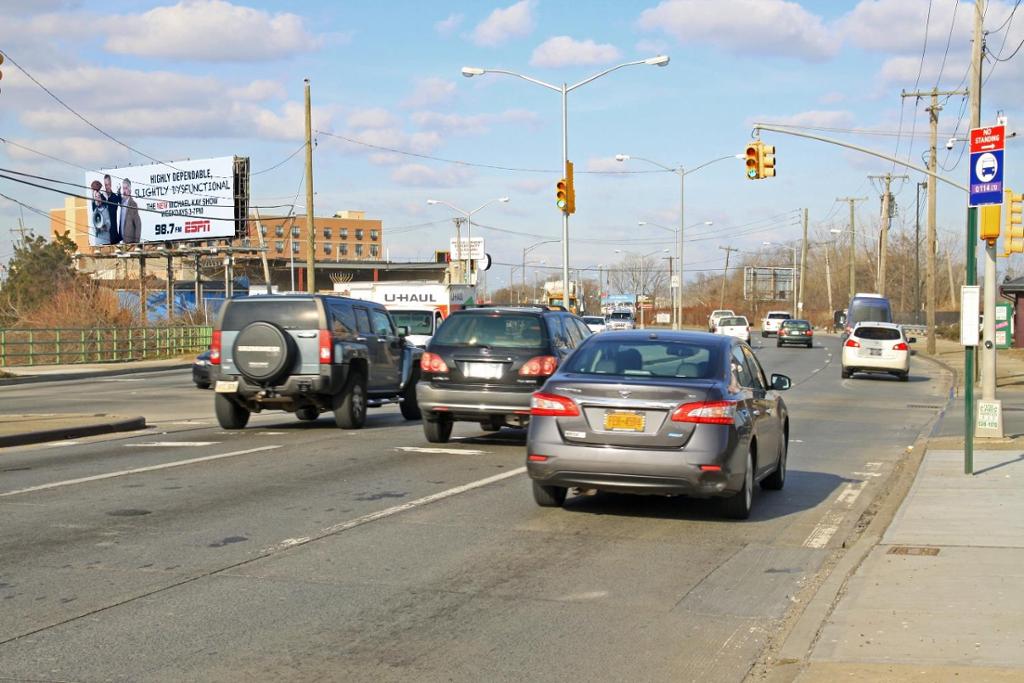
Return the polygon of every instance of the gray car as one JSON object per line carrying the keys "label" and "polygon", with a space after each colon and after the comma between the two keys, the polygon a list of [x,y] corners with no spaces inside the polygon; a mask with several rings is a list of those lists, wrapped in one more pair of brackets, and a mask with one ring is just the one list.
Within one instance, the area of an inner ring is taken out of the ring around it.
{"label": "gray car", "polygon": [[785,481],[790,418],[778,391],[790,388],[790,378],[774,373],[769,381],[749,345],[737,339],[699,332],[631,331],[602,333],[587,339],[532,398],[527,445],[527,466],[536,502],[542,506],[562,506],[570,487],[629,493],[721,498],[724,515],[742,520],[750,515],[755,483],[766,489],[781,490]]}

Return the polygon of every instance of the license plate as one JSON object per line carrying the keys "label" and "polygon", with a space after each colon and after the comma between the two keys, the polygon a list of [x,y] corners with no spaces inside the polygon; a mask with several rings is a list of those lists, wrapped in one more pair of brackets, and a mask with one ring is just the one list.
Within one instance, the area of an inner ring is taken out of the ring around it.
{"label": "license plate", "polygon": [[645,425],[645,414],[634,412],[610,411],[605,413],[604,422],[604,429],[612,431],[621,431],[640,432],[644,431]]}
{"label": "license plate", "polygon": [[238,386],[238,381],[230,381],[218,380],[215,385],[215,393],[232,393],[237,392]]}
{"label": "license plate", "polygon": [[468,378],[487,379],[500,379],[504,373],[504,366],[500,363],[475,363],[471,362],[466,364],[465,376]]}
{"label": "license plate", "polygon": [[879,356],[879,358],[882,354],[882,349],[877,349],[871,348],[873,349],[868,349],[869,355],[872,356]]}

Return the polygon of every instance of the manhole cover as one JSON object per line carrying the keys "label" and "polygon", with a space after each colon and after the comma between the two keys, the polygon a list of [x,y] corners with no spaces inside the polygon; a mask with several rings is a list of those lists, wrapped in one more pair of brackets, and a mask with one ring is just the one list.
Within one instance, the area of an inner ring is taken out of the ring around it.
{"label": "manhole cover", "polygon": [[888,554],[914,556],[935,556],[939,554],[940,549],[935,547],[898,546],[895,546],[889,549]]}

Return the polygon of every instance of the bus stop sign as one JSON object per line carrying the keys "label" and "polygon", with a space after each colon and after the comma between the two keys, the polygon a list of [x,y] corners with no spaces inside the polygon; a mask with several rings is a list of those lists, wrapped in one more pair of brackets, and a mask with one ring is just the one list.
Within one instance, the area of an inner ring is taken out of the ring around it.
{"label": "bus stop sign", "polygon": [[999,204],[1003,203],[1003,188],[1004,166],[1003,161],[1005,137],[1005,126],[1000,125],[970,129],[970,194],[969,205],[973,207],[984,205]]}

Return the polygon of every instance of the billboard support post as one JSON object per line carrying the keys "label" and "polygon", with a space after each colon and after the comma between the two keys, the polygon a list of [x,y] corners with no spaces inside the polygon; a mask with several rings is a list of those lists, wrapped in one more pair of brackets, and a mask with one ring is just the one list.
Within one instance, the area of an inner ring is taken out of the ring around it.
{"label": "billboard support post", "polygon": [[146,259],[144,250],[140,250],[139,265],[139,288],[141,321],[143,326],[148,325],[147,296],[146,283]]}
{"label": "billboard support post", "polygon": [[170,321],[173,313],[174,279],[173,270],[173,257],[169,252],[167,255],[166,286],[166,300],[167,320]]}

